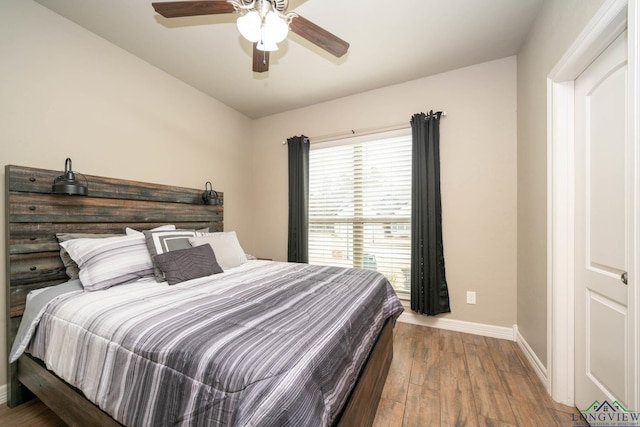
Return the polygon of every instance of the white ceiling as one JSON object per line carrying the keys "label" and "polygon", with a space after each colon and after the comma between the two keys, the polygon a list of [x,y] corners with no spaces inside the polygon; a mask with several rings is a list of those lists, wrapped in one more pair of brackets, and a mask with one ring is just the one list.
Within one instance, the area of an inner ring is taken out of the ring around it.
{"label": "white ceiling", "polygon": [[155,13],[151,5],[152,0],[35,0],[43,5],[251,118],[257,118],[439,73],[516,54],[524,41],[543,0],[289,0],[289,11],[294,11],[350,43],[351,47],[346,55],[338,59],[293,33],[281,44],[279,52],[272,52],[269,72],[260,74],[252,72],[252,45],[241,37],[235,25],[236,14],[166,19]]}

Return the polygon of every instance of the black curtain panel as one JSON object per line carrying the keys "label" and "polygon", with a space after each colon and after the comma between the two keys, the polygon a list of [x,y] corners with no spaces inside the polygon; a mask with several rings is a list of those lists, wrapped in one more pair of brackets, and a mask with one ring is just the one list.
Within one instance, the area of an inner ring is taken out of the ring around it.
{"label": "black curtain panel", "polygon": [[412,155],[412,223],[411,232],[412,236],[411,275],[411,309],[422,314],[433,315],[450,312],[449,296],[445,273],[442,232],[439,145],[439,125],[441,113],[415,114],[411,120],[413,144]]}
{"label": "black curtain panel", "polygon": [[289,215],[288,238],[288,262],[308,263],[308,211],[309,189],[309,139],[303,135],[289,138],[287,141],[288,145],[289,183]]}

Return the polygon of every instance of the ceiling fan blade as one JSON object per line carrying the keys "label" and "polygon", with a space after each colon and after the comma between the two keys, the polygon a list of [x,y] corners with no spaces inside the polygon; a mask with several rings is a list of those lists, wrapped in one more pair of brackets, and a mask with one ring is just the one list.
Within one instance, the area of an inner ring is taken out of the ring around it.
{"label": "ceiling fan blade", "polygon": [[293,18],[290,24],[290,30],[337,57],[341,57],[348,51],[349,43],[343,40],[305,18],[298,16]]}
{"label": "ceiling fan blade", "polygon": [[152,4],[156,12],[166,18],[183,17],[202,15],[220,14],[231,13],[235,11],[234,6],[225,0],[212,0],[208,1],[189,1],[167,2],[157,2]]}
{"label": "ceiling fan blade", "polygon": [[269,66],[270,52],[268,51],[262,51],[257,49],[257,43],[253,43],[253,72],[261,73],[269,70]]}

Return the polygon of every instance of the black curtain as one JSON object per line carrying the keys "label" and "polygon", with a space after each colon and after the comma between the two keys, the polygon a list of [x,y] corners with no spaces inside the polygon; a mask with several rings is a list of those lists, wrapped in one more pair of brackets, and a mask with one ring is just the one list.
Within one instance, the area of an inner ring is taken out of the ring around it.
{"label": "black curtain", "polygon": [[309,139],[303,135],[289,138],[287,141],[288,145],[289,187],[289,215],[288,238],[288,262],[308,263],[308,205],[309,183]]}
{"label": "black curtain", "polygon": [[416,114],[411,118],[412,134],[412,221],[411,232],[412,236],[411,277],[411,309],[423,314],[432,315],[450,312],[449,297],[446,279],[443,249],[440,180],[439,139],[439,124],[441,113]]}

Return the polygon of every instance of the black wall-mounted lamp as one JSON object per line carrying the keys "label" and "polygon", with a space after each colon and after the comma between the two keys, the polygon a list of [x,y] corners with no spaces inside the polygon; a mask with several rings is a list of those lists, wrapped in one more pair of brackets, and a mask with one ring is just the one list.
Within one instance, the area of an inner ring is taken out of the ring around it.
{"label": "black wall-mounted lamp", "polygon": [[84,184],[77,180],[75,174],[72,170],[72,162],[70,158],[67,158],[65,162],[65,173],[55,178],[52,187],[52,194],[58,194],[77,195],[86,196],[88,193],[88,183]]}
{"label": "black wall-mounted lamp", "polygon": [[205,185],[205,190],[202,195],[202,199],[205,205],[221,205],[223,200],[219,197],[217,191],[213,190],[211,182],[207,181]]}

